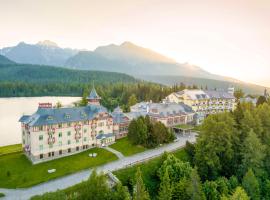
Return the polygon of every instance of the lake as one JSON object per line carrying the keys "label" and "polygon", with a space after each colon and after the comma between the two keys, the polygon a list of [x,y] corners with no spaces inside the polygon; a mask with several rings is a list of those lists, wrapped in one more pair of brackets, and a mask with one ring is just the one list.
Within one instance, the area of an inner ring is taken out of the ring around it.
{"label": "lake", "polygon": [[20,117],[24,114],[33,114],[38,108],[38,103],[51,103],[54,105],[59,101],[65,106],[70,106],[74,102],[80,100],[80,97],[16,97],[14,98],[0,98],[0,146],[21,143],[21,127],[18,121]]}

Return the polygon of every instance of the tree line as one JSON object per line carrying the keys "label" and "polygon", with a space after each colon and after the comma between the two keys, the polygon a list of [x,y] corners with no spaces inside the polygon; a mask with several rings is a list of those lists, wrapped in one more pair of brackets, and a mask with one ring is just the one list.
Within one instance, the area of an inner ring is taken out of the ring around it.
{"label": "tree line", "polygon": [[160,122],[155,122],[151,121],[148,115],[144,117],[142,116],[136,119],[133,119],[130,123],[128,129],[128,138],[131,142],[133,144],[137,145],[141,145],[148,148],[155,147],[161,144],[168,143],[174,140],[175,138],[174,134],[162,123]]}
{"label": "tree line", "polygon": [[[148,101],[152,100],[154,102],[159,102],[171,93],[173,92],[180,91],[186,88],[191,88],[191,87],[187,86],[183,84],[174,85],[171,87],[158,84],[154,83],[140,81],[136,83],[118,83],[103,85],[99,85],[95,84],[96,91],[101,97],[101,104],[110,110],[113,109],[119,105],[125,111],[129,111],[129,107],[139,102],[144,101]],[[83,89],[83,96],[81,102],[77,105],[82,106],[87,105],[87,98],[92,88],[91,84]],[[193,89],[196,86],[192,86]]]}

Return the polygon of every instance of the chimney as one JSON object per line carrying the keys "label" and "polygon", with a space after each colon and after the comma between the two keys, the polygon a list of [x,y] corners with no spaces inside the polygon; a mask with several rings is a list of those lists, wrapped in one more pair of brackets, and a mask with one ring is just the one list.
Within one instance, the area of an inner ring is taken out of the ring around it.
{"label": "chimney", "polygon": [[52,108],[52,103],[39,103],[39,108]]}

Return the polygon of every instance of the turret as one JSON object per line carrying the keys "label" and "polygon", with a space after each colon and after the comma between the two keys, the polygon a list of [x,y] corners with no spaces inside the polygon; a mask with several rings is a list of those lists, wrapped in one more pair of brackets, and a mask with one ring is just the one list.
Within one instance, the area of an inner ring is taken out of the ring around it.
{"label": "turret", "polygon": [[88,104],[89,105],[100,105],[100,102],[101,98],[97,93],[94,87],[93,85],[93,87],[88,97],[87,96]]}

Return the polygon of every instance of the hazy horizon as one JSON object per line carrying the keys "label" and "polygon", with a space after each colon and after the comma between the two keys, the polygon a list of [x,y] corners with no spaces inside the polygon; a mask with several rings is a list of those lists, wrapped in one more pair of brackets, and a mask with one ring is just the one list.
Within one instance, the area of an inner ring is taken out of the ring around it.
{"label": "hazy horizon", "polygon": [[270,21],[270,1],[262,0],[216,1],[209,0],[201,1],[190,1],[176,0],[164,1],[158,0],[142,1],[92,1],[80,0],[76,1],[68,0],[51,1],[15,0],[1,0],[0,5],[1,39],[0,47],[13,46],[22,41],[29,43],[36,43],[41,40],[52,40],[62,47],[93,50],[99,46],[113,43],[120,44],[125,41],[129,41],[137,45],[154,50],[181,63],[186,62],[197,65],[211,73],[226,76],[261,85],[270,86],[270,80],[268,76],[270,72]]}

